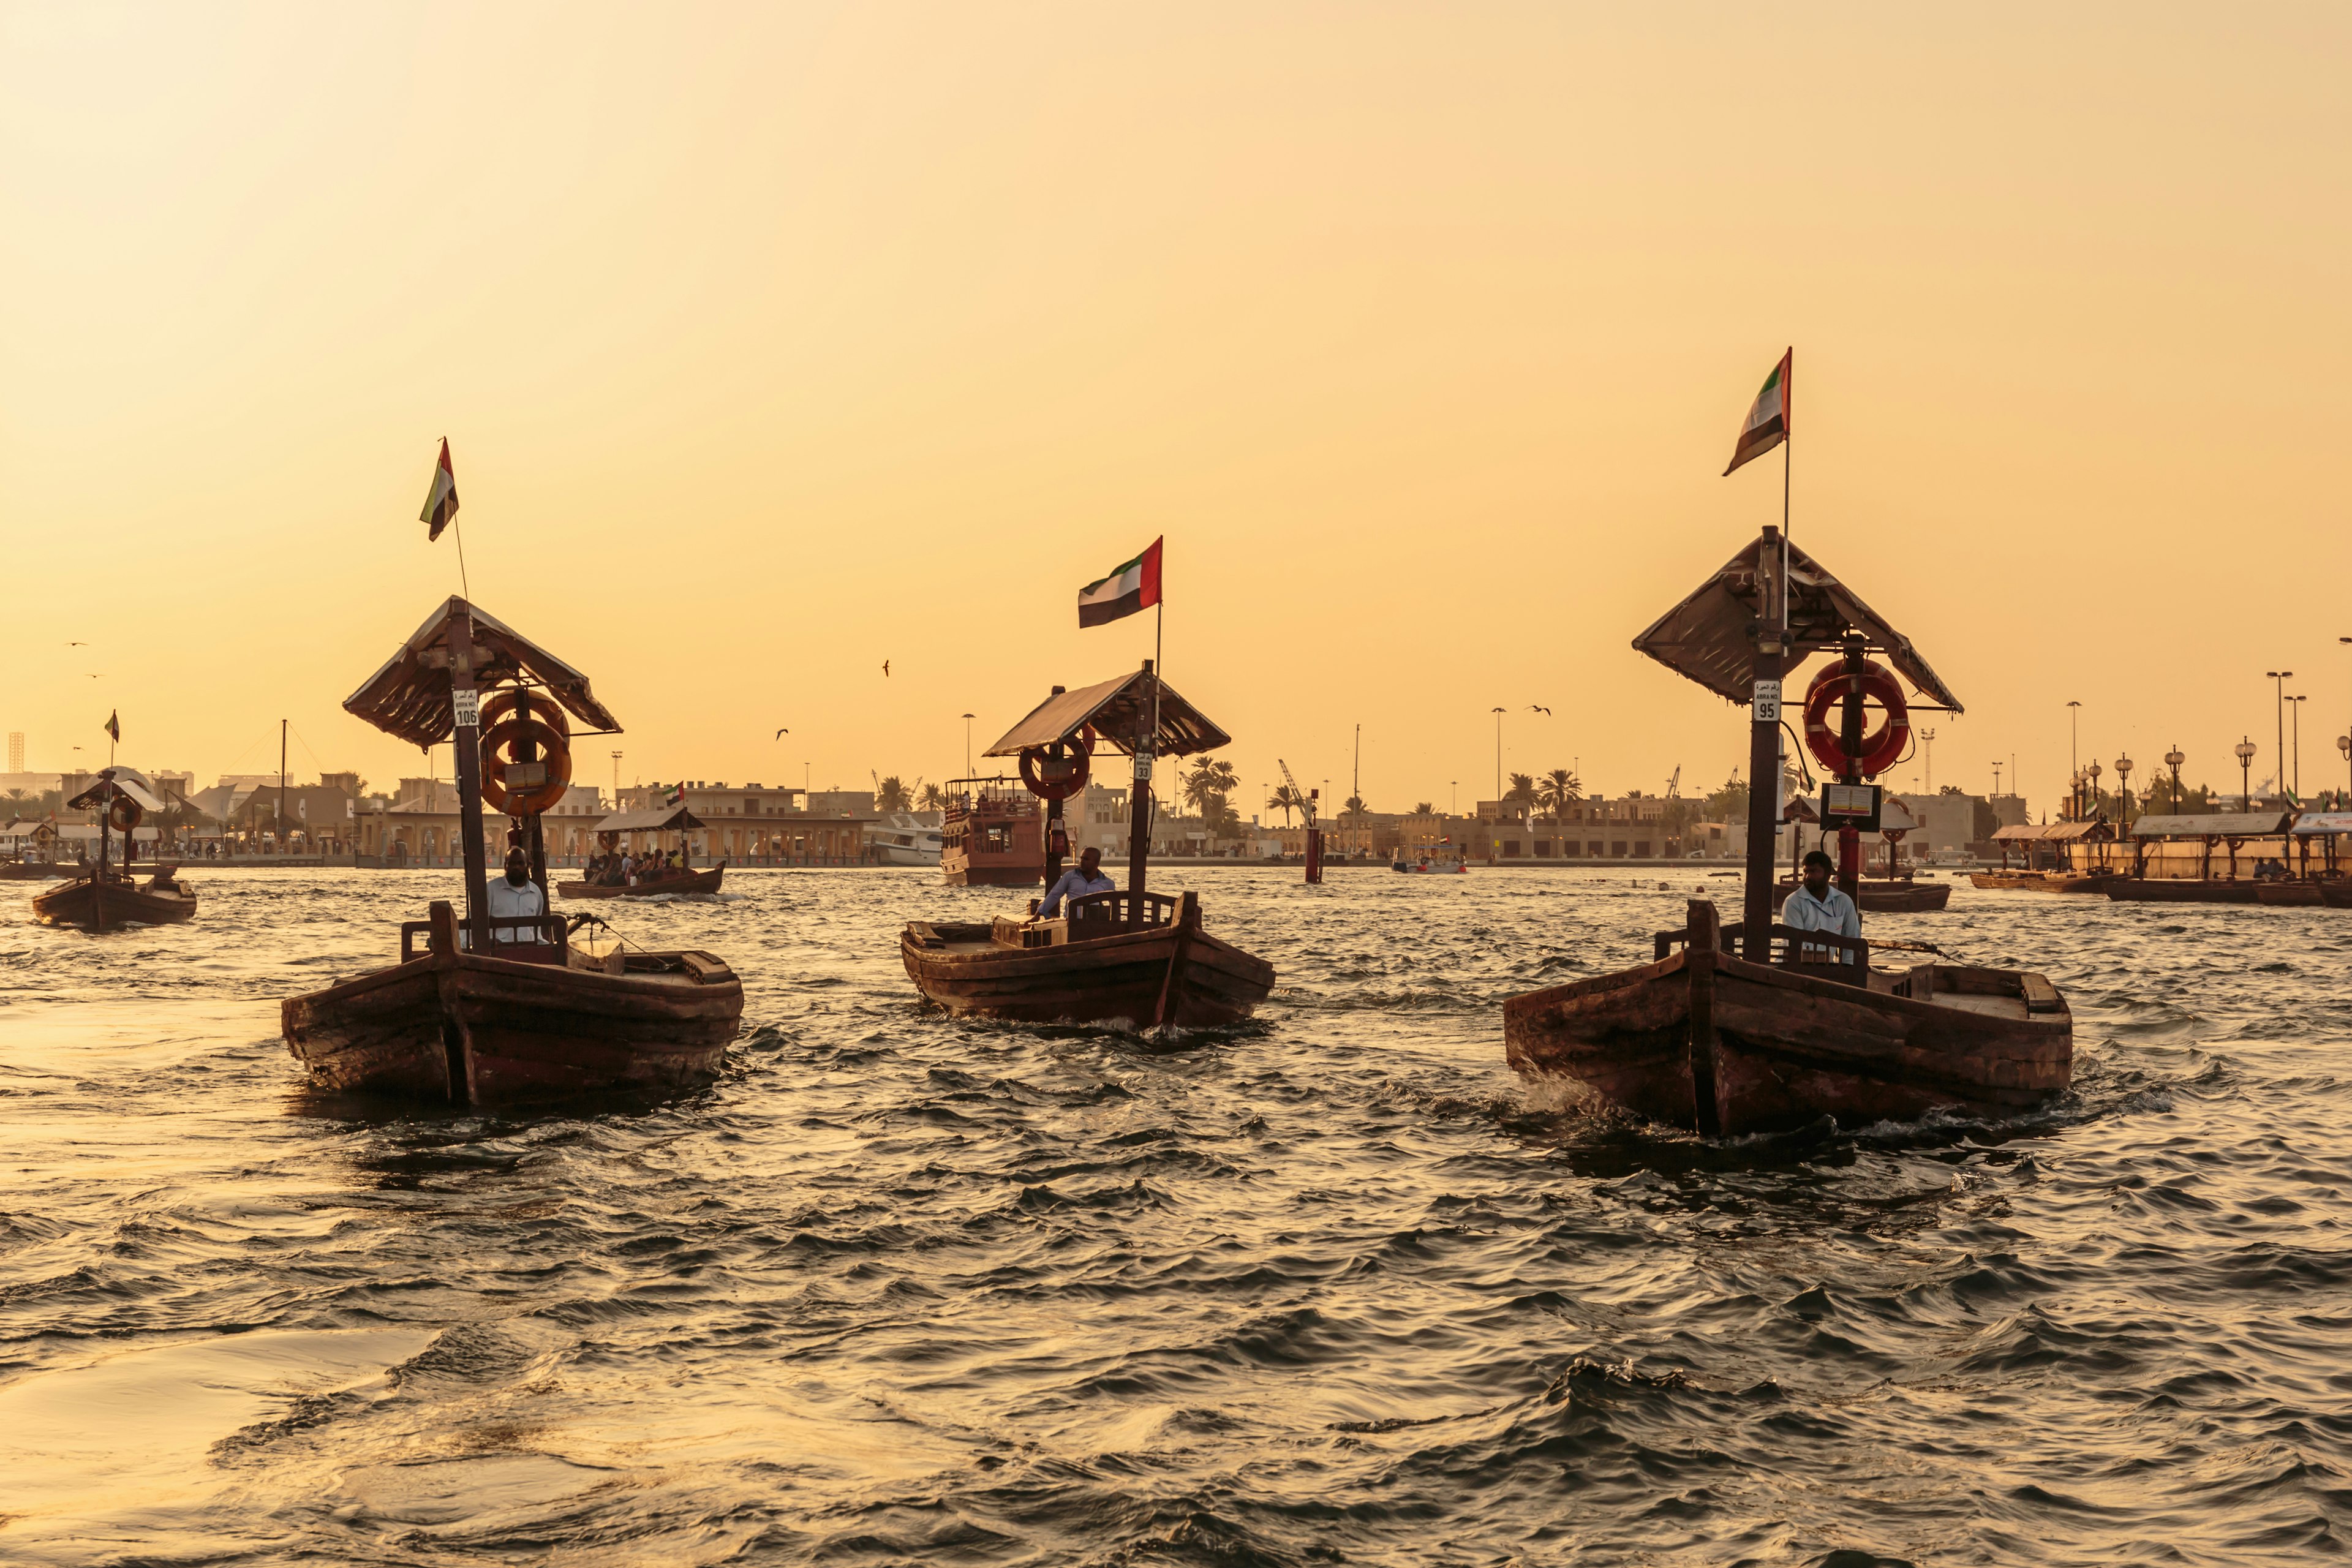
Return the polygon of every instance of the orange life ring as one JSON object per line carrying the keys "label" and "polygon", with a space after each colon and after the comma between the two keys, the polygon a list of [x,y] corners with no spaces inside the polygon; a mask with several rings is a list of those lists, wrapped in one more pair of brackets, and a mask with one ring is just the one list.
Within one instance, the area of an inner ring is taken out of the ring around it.
{"label": "orange life ring", "polygon": [[[515,817],[542,814],[562,798],[571,780],[571,757],[566,736],[535,716],[529,720],[509,717],[490,726],[481,734],[482,798],[490,807]],[[508,773],[520,759],[514,754],[526,736],[536,743],[546,769],[544,781],[537,785],[509,789],[506,782]]]}
{"label": "orange life ring", "polygon": [[113,796],[107,808],[107,823],[116,832],[128,834],[137,826],[143,816],[143,811],[138,803],[128,795],[118,792]]}
{"label": "orange life ring", "polygon": [[1053,761],[1043,746],[1023,749],[1017,763],[1024,785],[1034,795],[1048,801],[1065,800],[1082,793],[1089,781],[1094,731],[1089,725],[1069,744],[1069,753],[1062,762],[1075,764],[1066,776],[1051,778],[1044,776],[1044,768]]}
{"label": "orange life ring", "polygon": [[[1812,679],[1803,705],[1803,731],[1807,748],[1832,773],[1868,778],[1883,773],[1899,760],[1909,743],[1910,732],[1906,702],[1895,674],[1875,662],[1865,661],[1859,670],[1851,672],[1836,665],[1826,667]],[[1840,703],[1851,691],[1878,701],[1886,712],[1882,727],[1864,739],[1859,758],[1847,757],[1838,733],[1828,722],[1830,710]]]}
{"label": "orange life ring", "polygon": [[[486,731],[519,709],[520,694],[512,689],[504,689],[498,691],[482,703],[478,721]],[[560,705],[551,699],[542,696],[533,698],[531,717],[549,724],[561,735],[568,739],[570,735],[568,720]]]}

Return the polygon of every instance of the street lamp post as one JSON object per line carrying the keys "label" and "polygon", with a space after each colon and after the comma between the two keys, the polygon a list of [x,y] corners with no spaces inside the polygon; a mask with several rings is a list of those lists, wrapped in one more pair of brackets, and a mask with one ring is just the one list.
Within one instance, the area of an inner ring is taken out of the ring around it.
{"label": "street lamp post", "polygon": [[2285,753],[2285,697],[2284,691],[2284,679],[2293,677],[2294,671],[2282,669],[2266,672],[2266,676],[2274,679],[2274,704],[2277,727],[2278,785],[2283,792],[2287,786],[2287,773]]}
{"label": "street lamp post", "polygon": [[2249,738],[2242,738],[2242,742],[2232,748],[2242,765],[2242,813],[2251,813],[2250,780],[2251,761],[2257,750]]}
{"label": "street lamp post", "polygon": [[2118,780],[2118,809],[2120,825],[2128,831],[2131,802],[2128,788],[2128,776],[2136,765],[2126,752],[2118,756],[2114,764]]}
{"label": "street lamp post", "polygon": [[2183,798],[2179,777],[2179,768],[2185,761],[2185,755],[2176,745],[2165,754],[2164,760],[2171,772],[2176,814],[2181,812]]}
{"label": "street lamp post", "polygon": [[2081,778],[2078,741],[2079,737],[2079,710],[2082,705],[2078,700],[2069,700],[2066,705],[2070,710],[2070,771],[2072,777],[2071,786],[2078,805],[2073,815],[2079,817],[2079,796]]}
{"label": "street lamp post", "polygon": [[2088,786],[2085,808],[2083,815],[2086,818],[2099,811],[2099,795],[2098,780],[2103,772],[2102,765],[2095,759],[2087,767]]}
{"label": "street lamp post", "polygon": [[2292,705],[2292,742],[2289,754],[2292,760],[2292,791],[2299,803],[2301,795],[2300,787],[2300,750],[2299,723],[2300,707],[2306,700],[2305,695],[2289,695],[2285,700]]}
{"label": "street lamp post", "polygon": [[1492,710],[1496,719],[1496,797],[1499,811],[1503,793],[1502,786],[1502,717],[1506,710],[1498,705]]}
{"label": "street lamp post", "polygon": [[[2336,742],[2340,751],[2346,757],[2348,769],[2352,769],[2352,733],[2338,736]],[[2352,800],[2352,791],[2347,791],[2346,800]]]}

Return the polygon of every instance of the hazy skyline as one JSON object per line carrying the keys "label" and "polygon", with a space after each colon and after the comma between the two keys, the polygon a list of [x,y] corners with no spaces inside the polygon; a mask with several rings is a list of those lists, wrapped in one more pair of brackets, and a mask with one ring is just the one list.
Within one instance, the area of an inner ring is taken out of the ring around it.
{"label": "hazy skyline", "polygon": [[1969,708],[1934,723],[1936,780],[1982,791],[2014,752],[2037,811],[2063,789],[2073,698],[2087,761],[2188,752],[2187,778],[2234,790],[2241,733],[2273,769],[2271,668],[2299,672],[2305,789],[2342,785],[2352,666],[2340,441],[2352,378],[2347,16],[2339,7],[1881,10],[1242,7],[1171,13],[1076,7],[106,7],[0,6],[0,264],[11,372],[0,395],[14,586],[0,721],[43,769],[103,758],[107,711],[121,710],[129,761],[216,773],[272,768],[281,714],[322,763],[386,784],[424,761],[338,707],[459,578],[457,549],[416,521],[438,438],[452,441],[474,597],[591,675],[625,725],[623,776],[866,786],[868,768],[941,778],[1025,712],[1050,687],[1103,680],[1151,652],[1150,616],[1081,634],[1076,588],[1165,534],[1168,679],[1234,734],[1244,814],[1260,809],[1278,757],[1344,795],[1355,723],[1376,809],[1490,794],[1500,704],[1508,771],[1581,763],[1590,788],[1709,790],[1745,757],[1741,714],[1630,651],[1629,638],[1780,513],[1780,455],[1719,478],[1750,396],[1784,346],[1795,344],[1794,536],[1914,638]]}

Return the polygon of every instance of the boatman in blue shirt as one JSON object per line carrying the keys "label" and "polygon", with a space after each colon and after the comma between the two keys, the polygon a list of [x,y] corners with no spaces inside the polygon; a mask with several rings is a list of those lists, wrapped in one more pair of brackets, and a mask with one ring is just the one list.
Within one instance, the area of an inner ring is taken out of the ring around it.
{"label": "boatman in blue shirt", "polygon": [[1100,870],[1101,853],[1097,847],[1088,847],[1081,854],[1076,867],[1064,873],[1050,890],[1038,910],[1038,919],[1052,919],[1063,910],[1066,900],[1074,901],[1090,894],[1115,890],[1115,882]]}
{"label": "boatman in blue shirt", "polygon": [[[1847,894],[1832,885],[1832,861],[1827,854],[1818,849],[1803,858],[1801,884],[1792,891],[1784,907],[1781,923],[1794,930],[1828,931],[1852,938],[1860,938],[1860,924],[1856,905]],[[1858,955],[1846,951],[1809,944],[1800,947],[1800,962],[1853,963]]]}

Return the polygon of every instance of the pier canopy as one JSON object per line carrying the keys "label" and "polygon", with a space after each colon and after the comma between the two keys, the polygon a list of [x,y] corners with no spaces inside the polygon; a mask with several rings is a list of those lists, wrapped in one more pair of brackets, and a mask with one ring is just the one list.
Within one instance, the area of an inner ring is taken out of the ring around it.
{"label": "pier canopy", "polygon": [[483,689],[513,682],[538,685],[591,731],[618,732],[619,721],[593,695],[588,677],[465,599],[454,595],[434,611],[383,667],[343,702],[347,711],[386,732],[425,748],[451,738],[454,728],[450,687],[448,631],[451,616],[460,607],[469,611],[477,686]]}
{"label": "pier canopy", "polygon": [[2275,837],[2288,830],[2289,815],[2275,809],[2248,813],[2203,815],[2146,815],[2133,823],[2129,831],[2134,839],[2207,839]]}
{"label": "pier canopy", "polygon": [[115,793],[128,797],[143,811],[161,811],[167,808],[152,781],[140,770],[120,765],[110,765],[99,772],[95,784],[64,804],[64,809],[83,810],[108,804]]}
{"label": "pier canopy", "polygon": [[674,805],[613,814],[598,822],[593,830],[597,833],[656,832],[702,829],[707,826],[682,804]]}
{"label": "pier canopy", "polygon": [[2068,820],[2053,823],[2009,825],[1997,829],[1991,842],[2007,844],[2044,843],[2111,842],[2116,836],[2112,826],[2103,817],[2083,820]]}
{"label": "pier canopy", "polygon": [[2352,832],[2352,811],[2328,813],[2306,813],[2296,819],[2291,831],[2296,837],[2335,836]]}
{"label": "pier canopy", "polygon": [[[1153,696],[1151,673],[1140,670],[1129,675],[1047,699],[983,753],[989,756],[1017,755],[1025,750],[1075,740],[1090,725],[1099,739],[1121,752],[1132,753],[1150,714]],[[1230,743],[1231,737],[1162,680],[1158,687],[1159,721],[1152,745],[1156,755],[1180,757],[1210,751]]]}
{"label": "pier canopy", "polygon": [[[1758,560],[1767,542],[1761,536],[1746,546],[1696,590],[1633,640],[1633,647],[1728,700],[1744,704],[1751,700],[1755,673],[1755,625],[1762,609],[1764,574]],[[1958,713],[1963,706],[1908,640],[1824,567],[1792,544],[1785,544],[1790,577],[1788,605],[1788,668],[1793,670],[1806,655],[1842,648],[1848,633],[1857,633],[1934,706]]]}

